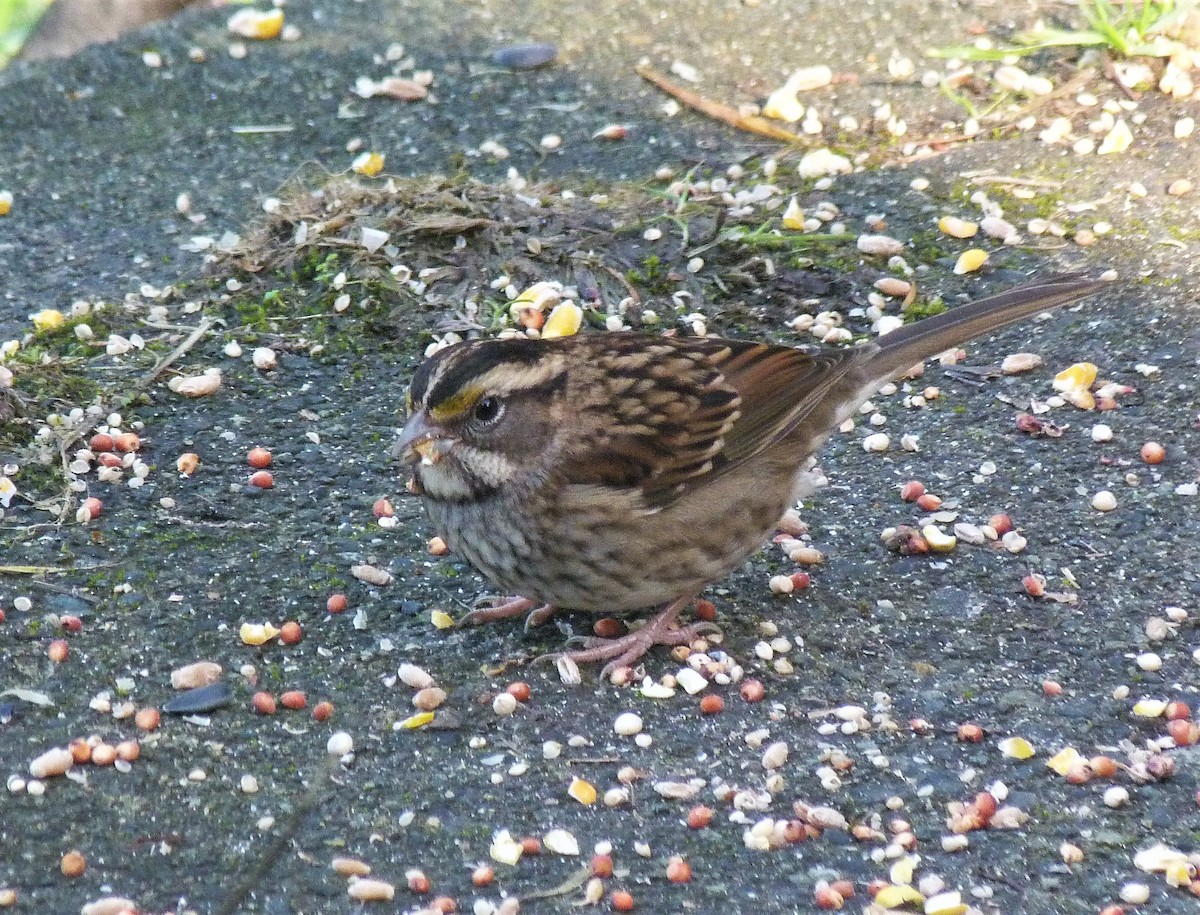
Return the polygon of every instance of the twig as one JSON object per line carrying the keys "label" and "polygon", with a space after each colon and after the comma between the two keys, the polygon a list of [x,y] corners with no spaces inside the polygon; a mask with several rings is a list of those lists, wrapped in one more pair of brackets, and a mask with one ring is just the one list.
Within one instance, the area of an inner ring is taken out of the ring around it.
{"label": "twig", "polygon": [[604,269],[622,284],[635,305],[639,305],[641,302],[640,296],[636,288],[632,286],[626,277],[616,269],[604,264]]}
{"label": "twig", "polygon": [[147,388],[155,382],[160,374],[178,358],[189,351],[197,342],[215,323],[214,319],[205,317],[186,339],[171,352],[160,360],[153,369],[135,384],[135,390],[141,391]]}
{"label": "twig", "polygon": [[299,798],[295,808],[284,823],[279,833],[269,844],[259,859],[253,863],[217,908],[213,915],[233,915],[251,893],[262,886],[265,876],[283,855],[309,813],[317,807],[330,779],[333,770],[338,764],[338,759],[331,757],[305,792]]}
{"label": "twig", "polygon": [[557,886],[544,890],[539,890],[524,894],[520,898],[521,902],[536,899],[548,898],[565,895],[580,889],[592,874],[590,866],[579,869],[570,877]]}
{"label": "twig", "polygon": [[637,65],[634,70],[638,75],[681,102],[713,119],[718,120],[738,129],[784,142],[798,144],[804,142],[802,137],[778,126],[766,118],[757,115],[743,116],[736,108],[704,97],[671,81],[648,65]]}
{"label": "twig", "polygon": [[1010,176],[962,173],[961,177],[966,177],[973,184],[983,185],[988,184],[1000,184],[1012,186],[1020,186],[1053,190],[1062,189],[1063,183],[1059,181],[1023,178]]}

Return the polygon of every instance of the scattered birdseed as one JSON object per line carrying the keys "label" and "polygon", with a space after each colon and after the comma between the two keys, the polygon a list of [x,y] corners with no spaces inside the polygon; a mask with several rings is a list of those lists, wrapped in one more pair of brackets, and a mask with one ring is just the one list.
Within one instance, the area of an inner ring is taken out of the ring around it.
{"label": "scattered birdseed", "polygon": [[999,742],[998,747],[1004,756],[1020,760],[1025,760],[1034,756],[1036,751],[1032,744],[1025,738],[1017,737],[1010,737]]}
{"label": "scattered birdseed", "polygon": [[567,856],[577,856],[580,852],[578,841],[570,832],[562,829],[554,829],[545,834],[542,841],[546,849],[556,854]]}
{"label": "scattered birdseed", "polygon": [[985,250],[975,248],[964,251],[956,261],[953,271],[957,276],[977,271],[987,263],[989,256]]}
{"label": "scattered birdseed", "polygon": [[1162,669],[1162,659],[1157,653],[1151,652],[1145,652],[1138,655],[1135,660],[1136,664],[1141,670],[1149,672],[1156,672]]}
{"label": "scattered birdseed", "polygon": [[617,716],[614,722],[614,730],[618,735],[625,736],[632,736],[641,732],[643,725],[641,717],[632,712],[626,712]]}
{"label": "scattered birdseed", "polygon": [[393,899],[395,894],[395,889],[394,885],[385,881],[371,878],[351,877],[347,890],[349,896],[357,901],[389,901]]}
{"label": "scattered birdseed", "polygon": [[1113,493],[1108,490],[1100,490],[1092,498],[1091,503],[1092,507],[1098,511],[1107,512],[1114,510],[1117,506],[1117,502]]}

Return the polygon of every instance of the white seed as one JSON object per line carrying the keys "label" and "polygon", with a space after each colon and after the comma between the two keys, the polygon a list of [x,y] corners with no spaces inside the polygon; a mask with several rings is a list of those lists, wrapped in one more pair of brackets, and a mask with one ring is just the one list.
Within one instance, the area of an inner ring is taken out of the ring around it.
{"label": "white seed", "polygon": [[782,741],[778,741],[771,744],[767,747],[762,756],[762,765],[765,770],[773,770],[779,768],[786,762],[788,755],[788,747],[786,743]]}
{"label": "white seed", "polygon": [[327,743],[327,753],[332,756],[340,757],[345,756],[353,751],[353,738],[346,732],[335,732],[329,739]]}
{"label": "white seed", "polygon": [[952,834],[941,837],[941,844],[943,851],[950,853],[965,850],[969,844],[969,837],[965,834]]}
{"label": "white seed", "polygon": [[393,884],[373,878],[366,879],[355,877],[348,884],[347,891],[350,897],[358,901],[389,901],[393,899],[395,894],[395,888]]}
{"label": "white seed", "polygon": [[628,803],[630,795],[628,789],[624,788],[610,788],[603,794],[603,804],[607,807],[614,807],[621,806]]}
{"label": "white seed", "polygon": [[879,453],[887,451],[890,446],[890,437],[885,433],[874,433],[864,438],[862,444],[864,451],[872,453]]}
{"label": "white seed", "polygon": [[1001,370],[1004,375],[1011,375],[1031,371],[1042,365],[1043,361],[1042,357],[1033,353],[1015,353],[1005,357],[1001,364]]}
{"label": "white seed", "polygon": [[1131,882],[1123,885],[1120,891],[1120,898],[1125,902],[1135,905],[1140,905],[1145,903],[1149,900],[1150,894],[1150,888],[1146,884]]}
{"label": "white seed", "polygon": [[1103,797],[1103,803],[1110,808],[1118,808],[1127,804],[1130,799],[1129,791],[1125,788],[1121,786],[1113,786],[1105,790]]}
{"label": "white seed", "polygon": [[1117,506],[1117,502],[1113,492],[1106,490],[1101,490],[1094,495],[1091,501],[1092,507],[1099,511],[1106,512],[1114,510]]}
{"label": "white seed", "polygon": [[1151,652],[1145,652],[1138,655],[1135,660],[1137,665],[1141,670],[1149,672],[1155,672],[1160,670],[1162,666],[1162,659],[1157,653]]}
{"label": "white seed", "polygon": [[1078,863],[1084,860],[1084,853],[1082,849],[1071,843],[1065,841],[1061,843],[1059,851],[1063,861],[1067,864],[1073,864]]}
{"label": "white seed", "polygon": [[557,854],[569,856],[574,856],[580,854],[580,849],[577,839],[569,832],[562,829],[555,829],[547,833],[543,838],[543,843],[546,849]]}
{"label": "white seed", "polygon": [[433,686],[435,681],[432,676],[419,666],[409,663],[404,663],[399,666],[397,674],[399,679],[408,687],[419,690],[428,688]]}
{"label": "white seed", "polygon": [[632,712],[626,712],[617,716],[614,722],[614,730],[618,735],[625,736],[631,736],[640,733],[643,726],[643,722],[640,716]]}
{"label": "white seed", "polygon": [[771,577],[768,583],[771,592],[775,594],[786,594],[791,593],[794,589],[794,583],[789,575],[776,575]]}
{"label": "white seed", "polygon": [[1106,424],[1098,423],[1091,428],[1091,435],[1092,441],[1096,443],[1102,443],[1110,441],[1113,437],[1113,430]]}
{"label": "white seed", "polygon": [[502,717],[512,715],[516,710],[519,704],[516,698],[507,692],[501,692],[494,697],[492,707],[495,714]]}
{"label": "white seed", "polygon": [[1001,539],[1001,543],[1008,552],[1016,554],[1021,552],[1027,547],[1027,539],[1016,531],[1008,531]]}
{"label": "white seed", "polygon": [[696,695],[708,686],[708,680],[696,670],[691,667],[686,667],[679,670],[675,678],[678,686],[682,688],[690,695]]}
{"label": "white seed", "polygon": [[172,391],[182,396],[195,398],[210,395],[220,388],[222,381],[220,371],[214,371],[197,375],[177,377],[167,384]]}
{"label": "white seed", "polygon": [[438,687],[434,686],[422,689],[416,692],[412,699],[413,706],[421,711],[433,711],[441,706],[447,698],[447,693]]}
{"label": "white seed", "polygon": [[274,350],[268,347],[257,347],[252,354],[252,361],[256,368],[263,371],[268,371],[274,369],[277,365],[277,355]]}
{"label": "white seed", "polygon": [[900,254],[904,249],[903,244],[898,240],[886,235],[862,235],[857,238],[856,244],[859,251],[866,254],[890,256]]}
{"label": "white seed", "polygon": [[64,748],[55,748],[45,752],[37,757],[30,763],[29,770],[31,775],[39,779],[57,776],[66,773],[72,766],[74,761],[71,752]]}

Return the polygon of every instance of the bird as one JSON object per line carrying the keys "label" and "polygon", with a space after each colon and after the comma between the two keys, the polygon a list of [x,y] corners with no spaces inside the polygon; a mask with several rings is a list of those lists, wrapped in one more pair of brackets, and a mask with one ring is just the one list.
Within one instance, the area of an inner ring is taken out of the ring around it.
{"label": "bird", "polygon": [[707,586],[731,573],[764,544],[786,510],[812,491],[811,467],[826,438],[887,382],[933,356],[1018,321],[1096,293],[1105,283],[1073,274],[1046,277],[900,327],[860,345],[803,349],[759,341],[643,334],[634,330],[587,333],[552,339],[520,337],[468,340],[441,349],[418,365],[406,394],[407,418],[394,449],[413,474],[409,484],[447,545],[508,596],[465,615],[459,625],[481,624],[528,613],[526,628],[542,624],[558,609],[606,614],[652,607],[661,608],[647,624],[615,639],[587,638],[582,649],[546,655],[587,663],[606,661],[601,677],[631,666],[655,645],[685,645],[716,628],[710,623],[678,624],[679,613]]}

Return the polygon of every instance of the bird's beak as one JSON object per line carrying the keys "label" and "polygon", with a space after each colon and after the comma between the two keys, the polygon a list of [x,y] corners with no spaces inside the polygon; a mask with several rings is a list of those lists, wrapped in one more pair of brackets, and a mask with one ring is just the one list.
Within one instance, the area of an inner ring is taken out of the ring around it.
{"label": "bird's beak", "polygon": [[457,443],[457,439],[440,434],[440,430],[430,426],[423,412],[418,412],[409,419],[396,442],[393,449],[393,455],[405,464],[421,463],[427,465],[435,464]]}

